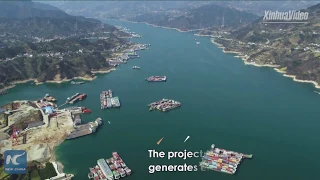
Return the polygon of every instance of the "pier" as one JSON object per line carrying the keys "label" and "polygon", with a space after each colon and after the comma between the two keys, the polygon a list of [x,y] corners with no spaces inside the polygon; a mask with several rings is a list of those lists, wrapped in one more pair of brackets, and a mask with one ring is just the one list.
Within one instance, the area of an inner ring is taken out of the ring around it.
{"label": "pier", "polygon": [[216,148],[214,144],[212,144],[210,150],[206,152],[202,158],[202,161],[200,162],[200,166],[202,170],[212,170],[229,174],[235,174],[239,165],[244,158],[251,158],[254,156],[251,154],[245,154],[232,151],[224,150],[225,149]]}
{"label": "pier", "polygon": [[69,104],[73,104],[78,101],[80,100],[80,101],[86,98],[88,96],[85,94],[80,94],[82,95],[79,94],[77,95],[71,99],[69,100],[68,101]]}
{"label": "pier", "polygon": [[162,100],[155,102],[152,103],[147,106],[151,107],[149,109],[149,111],[155,110],[153,109],[158,109],[159,111],[163,111],[163,112],[171,110],[181,106],[181,103],[177,101],[169,99],[162,99]]}

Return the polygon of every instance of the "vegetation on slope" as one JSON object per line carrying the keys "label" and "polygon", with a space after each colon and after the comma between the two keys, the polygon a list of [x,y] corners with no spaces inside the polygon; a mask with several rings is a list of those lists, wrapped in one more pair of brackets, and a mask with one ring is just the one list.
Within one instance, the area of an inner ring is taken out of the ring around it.
{"label": "vegetation on slope", "polygon": [[229,50],[242,52],[243,55],[248,55],[248,61],[258,64],[276,64],[285,69],[287,74],[296,75],[298,79],[307,80],[312,80],[320,83],[320,70],[319,72],[320,64],[320,21],[319,17],[320,13],[320,3],[305,10],[300,10],[310,13],[306,24],[265,24],[262,18],[246,27],[231,31],[230,35],[225,37],[233,39],[232,41],[222,38],[216,38],[215,41],[221,44]]}
{"label": "vegetation on slope", "polygon": [[[128,35],[118,30],[113,26],[101,22],[97,20],[74,16],[69,15],[58,9],[49,5],[45,5],[28,1],[18,1],[16,2],[0,2],[0,12],[2,8],[4,11],[0,13],[0,86],[7,85],[15,81],[30,79],[36,79],[40,82],[51,80],[55,80],[70,79],[76,77],[91,77],[91,71],[109,68],[109,64],[104,59],[110,55],[110,49],[126,43],[126,40],[120,38]],[[10,10],[10,13],[6,12],[6,8]]]}

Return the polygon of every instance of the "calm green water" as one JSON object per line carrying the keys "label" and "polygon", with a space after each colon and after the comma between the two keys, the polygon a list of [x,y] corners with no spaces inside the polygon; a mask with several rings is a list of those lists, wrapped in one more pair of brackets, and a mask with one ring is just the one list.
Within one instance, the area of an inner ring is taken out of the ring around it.
{"label": "calm green water", "polygon": [[[127,179],[133,180],[144,179],[152,180],[179,179],[259,180],[268,180],[272,179],[287,180],[318,179],[318,171],[320,163],[317,159],[320,146],[318,139],[320,135],[319,129],[320,125],[319,116],[320,98],[311,85],[294,82],[269,68],[258,68],[244,65],[241,60],[223,52],[210,42],[208,37],[196,37],[191,34],[139,24],[112,21],[111,23],[124,26],[142,35],[142,39],[135,39],[136,42],[152,44],[150,50],[139,51],[140,59],[131,60],[110,74],[99,76],[95,81],[77,86],[67,84],[48,84],[40,85],[22,84],[11,90],[9,94],[0,97],[1,105],[16,99],[36,99],[48,93],[58,98],[61,103],[68,97],[76,92],[87,93],[89,98],[78,104],[90,108],[94,113],[82,116],[85,121],[91,121],[98,117],[102,117],[106,121],[111,121],[111,125],[107,123],[95,134],[74,140],[66,141],[56,149],[58,160],[64,164],[66,173],[76,173],[75,180],[86,180],[89,166],[94,166],[98,158],[109,158],[114,150],[119,152],[128,166],[133,170],[134,174]],[[148,154],[148,149],[153,149],[165,151],[178,151],[186,149],[196,151],[208,149],[213,142],[219,147],[240,152],[254,154],[254,159],[242,161],[236,175],[228,175],[212,171],[208,172],[172,172],[149,174],[148,169],[149,164],[181,164],[198,165],[200,159],[191,159],[183,160],[149,159]],[[147,104],[163,98],[171,98],[182,102],[182,107],[167,113],[149,112]],[[122,105],[121,109],[100,110],[99,93],[108,89],[112,89],[115,95],[120,97]],[[168,79],[167,83],[146,83],[144,78],[152,75],[166,75]],[[165,137],[161,144],[157,147],[156,142],[163,136]],[[141,66],[141,70],[132,70],[133,65]],[[198,47],[195,43],[195,38],[202,43]],[[186,143],[182,143],[187,136],[191,137]]]}

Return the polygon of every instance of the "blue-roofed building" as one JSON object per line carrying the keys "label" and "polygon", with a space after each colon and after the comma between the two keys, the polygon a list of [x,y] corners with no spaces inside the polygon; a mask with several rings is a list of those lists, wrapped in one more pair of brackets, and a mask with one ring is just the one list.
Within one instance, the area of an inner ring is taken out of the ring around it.
{"label": "blue-roofed building", "polygon": [[44,114],[50,115],[48,114],[53,114],[55,111],[53,107],[52,106],[48,106],[41,109],[46,113]]}

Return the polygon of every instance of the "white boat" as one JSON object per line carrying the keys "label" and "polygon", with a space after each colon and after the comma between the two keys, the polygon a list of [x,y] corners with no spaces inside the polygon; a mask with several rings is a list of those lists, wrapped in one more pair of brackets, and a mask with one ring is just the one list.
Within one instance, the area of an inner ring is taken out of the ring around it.
{"label": "white boat", "polygon": [[110,124],[111,124],[109,120],[108,122]]}
{"label": "white boat", "polygon": [[199,45],[200,43],[201,42],[197,42],[195,43]]}
{"label": "white boat", "polygon": [[133,69],[139,69],[141,68],[137,66],[133,66]]}

